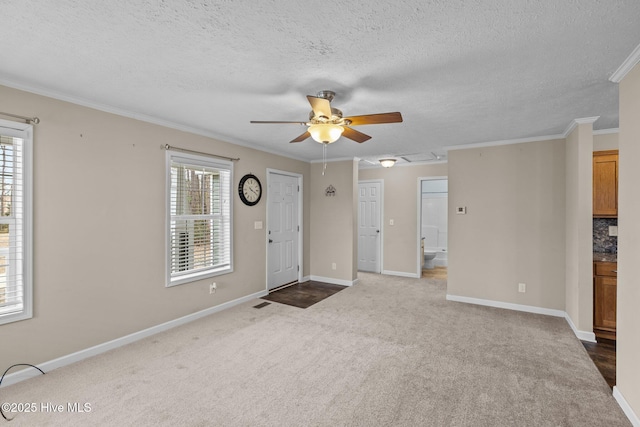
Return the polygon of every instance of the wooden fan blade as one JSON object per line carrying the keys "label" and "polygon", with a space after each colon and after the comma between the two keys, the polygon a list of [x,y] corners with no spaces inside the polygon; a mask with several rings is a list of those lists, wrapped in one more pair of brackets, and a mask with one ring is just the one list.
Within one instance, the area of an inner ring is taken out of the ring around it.
{"label": "wooden fan blade", "polygon": [[372,124],[378,124],[393,123],[402,122],[403,120],[400,112],[392,112],[386,113],[364,115],[348,117],[344,118],[351,121],[350,126]]}
{"label": "wooden fan blade", "polygon": [[290,143],[294,143],[303,141],[311,136],[309,132],[307,130],[306,132],[302,134],[296,138],[291,141],[290,142]]}
{"label": "wooden fan blade", "polygon": [[306,122],[292,121],[250,121],[250,123],[259,124],[299,124],[304,125],[308,124]]}
{"label": "wooden fan blade", "polygon": [[326,99],[307,95],[307,98],[313,110],[316,117],[323,116],[330,119],[332,116],[330,102]]}
{"label": "wooden fan blade", "polygon": [[372,138],[371,137],[371,136],[365,134],[346,126],[343,126],[344,130],[342,134],[342,136],[355,141],[359,143],[362,143]]}

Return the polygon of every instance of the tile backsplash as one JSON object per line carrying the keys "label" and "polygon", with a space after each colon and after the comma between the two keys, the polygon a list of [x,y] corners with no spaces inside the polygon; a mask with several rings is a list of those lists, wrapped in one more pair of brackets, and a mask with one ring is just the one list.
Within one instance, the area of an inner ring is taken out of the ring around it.
{"label": "tile backsplash", "polygon": [[593,252],[600,252],[617,253],[617,236],[609,236],[609,226],[617,226],[618,218],[593,218]]}

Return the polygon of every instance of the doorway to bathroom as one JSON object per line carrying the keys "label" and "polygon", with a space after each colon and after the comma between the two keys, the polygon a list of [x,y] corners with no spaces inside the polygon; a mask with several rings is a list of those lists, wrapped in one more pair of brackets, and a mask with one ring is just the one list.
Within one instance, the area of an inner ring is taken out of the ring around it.
{"label": "doorway to bathroom", "polygon": [[447,279],[448,253],[447,239],[448,233],[448,179],[444,177],[419,178],[418,213],[418,220],[419,240],[420,244],[418,264],[418,276],[437,279]]}

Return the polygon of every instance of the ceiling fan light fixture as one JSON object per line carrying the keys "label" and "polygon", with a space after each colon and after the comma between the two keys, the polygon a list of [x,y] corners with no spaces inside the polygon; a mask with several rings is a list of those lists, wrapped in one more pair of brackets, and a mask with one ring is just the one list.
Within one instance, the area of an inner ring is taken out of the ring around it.
{"label": "ceiling fan light fixture", "polygon": [[313,124],[309,126],[308,131],[311,135],[314,140],[320,143],[326,143],[324,144],[332,143],[339,139],[344,131],[343,127],[339,125],[330,123],[320,123],[318,124]]}
{"label": "ceiling fan light fixture", "polygon": [[386,159],[380,159],[379,161],[382,166],[386,168],[388,168],[392,167],[396,163],[396,159],[390,158]]}

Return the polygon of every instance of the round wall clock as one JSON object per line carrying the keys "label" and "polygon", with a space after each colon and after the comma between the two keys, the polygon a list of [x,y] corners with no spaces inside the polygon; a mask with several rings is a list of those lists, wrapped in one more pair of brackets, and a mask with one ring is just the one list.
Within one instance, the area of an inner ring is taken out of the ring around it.
{"label": "round wall clock", "polygon": [[238,190],[241,201],[245,204],[249,206],[253,206],[257,204],[260,200],[262,192],[261,184],[259,180],[255,175],[251,174],[246,174],[240,179]]}

